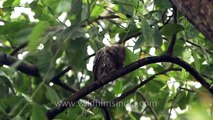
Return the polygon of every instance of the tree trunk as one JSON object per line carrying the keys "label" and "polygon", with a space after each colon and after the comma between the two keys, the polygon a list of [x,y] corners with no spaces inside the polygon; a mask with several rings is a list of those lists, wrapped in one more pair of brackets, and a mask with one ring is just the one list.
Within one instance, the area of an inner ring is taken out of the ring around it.
{"label": "tree trunk", "polygon": [[205,35],[205,37],[213,42],[213,0],[172,0],[173,4],[183,13],[196,28]]}

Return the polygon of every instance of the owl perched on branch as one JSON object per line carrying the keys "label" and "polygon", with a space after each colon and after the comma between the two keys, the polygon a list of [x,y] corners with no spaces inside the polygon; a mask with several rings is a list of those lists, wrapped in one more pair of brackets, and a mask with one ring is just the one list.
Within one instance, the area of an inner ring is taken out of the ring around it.
{"label": "owl perched on branch", "polygon": [[118,44],[111,46],[106,46],[100,49],[97,53],[95,57],[93,69],[94,79],[97,80],[101,80],[101,78],[104,78],[115,72],[120,69],[123,68],[123,64],[125,59],[125,50],[123,46],[121,45],[116,45]]}

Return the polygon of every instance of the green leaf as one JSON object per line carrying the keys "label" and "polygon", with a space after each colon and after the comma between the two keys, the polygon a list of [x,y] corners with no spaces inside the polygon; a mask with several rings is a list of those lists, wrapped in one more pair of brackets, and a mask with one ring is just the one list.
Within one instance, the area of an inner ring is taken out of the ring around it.
{"label": "green leaf", "polygon": [[171,8],[172,6],[170,1],[168,0],[156,0],[155,2],[156,6],[162,9],[163,8]]}
{"label": "green leaf", "polygon": [[186,108],[186,107],[189,103],[190,98],[190,94],[186,94],[185,92],[181,92],[177,99],[177,103],[179,106],[181,110],[187,109]]}
{"label": "green leaf", "polygon": [[175,87],[173,83],[172,85],[171,92],[174,93],[175,93]]}
{"label": "green leaf", "polygon": [[[7,94],[9,94],[9,88],[14,95],[15,95],[15,91],[9,77],[2,71],[0,71],[0,84],[4,86],[6,88],[4,89],[8,91],[4,91],[7,93],[1,93],[6,95]],[[3,91],[2,90],[2,92],[3,92]]]}
{"label": "green leaf", "polygon": [[28,36],[29,40],[29,43],[28,48],[30,52],[35,52],[37,47],[38,47],[39,43],[40,45],[42,35],[46,34],[45,33],[45,30],[48,28],[49,24],[48,22],[42,21],[44,22],[40,22],[32,29],[32,33]]}
{"label": "green leaf", "polygon": [[[73,0],[71,5],[71,9],[72,13],[80,14],[79,13],[81,12],[82,8],[82,0]],[[68,1],[69,1],[70,0],[68,0]]]}
{"label": "green leaf", "polygon": [[155,78],[155,79],[161,81],[165,81],[163,82],[170,80],[170,77],[166,75],[157,75]]}
{"label": "green leaf", "polygon": [[27,42],[28,41],[28,37],[32,31],[32,30],[31,26],[30,28],[28,28],[20,30],[16,33],[15,32],[15,37],[14,35],[15,39],[13,43],[16,45],[20,45]]}
{"label": "green leaf", "polygon": [[[9,37],[14,38],[14,34],[15,34],[24,28],[24,29],[30,25],[25,22],[21,21],[13,21],[15,22],[10,22],[5,24],[4,26],[0,26],[0,32],[1,34],[11,36]],[[14,40],[13,42],[15,42]]]}
{"label": "green leaf", "polygon": [[122,93],[123,91],[123,82],[121,80],[117,80],[115,85],[114,90],[115,95],[118,95]]}
{"label": "green leaf", "polygon": [[189,74],[185,69],[182,69],[180,77],[183,81],[184,80],[188,78]]}
{"label": "green leaf", "polygon": [[42,76],[46,79],[50,79],[54,76],[55,70],[54,72],[55,68],[55,66],[54,68],[55,63],[53,59],[54,59],[53,55],[51,54],[50,50],[45,50],[45,49],[41,51],[40,51],[37,53],[35,54],[39,57],[37,57],[36,65],[38,68],[41,76]]}
{"label": "green leaf", "polygon": [[192,51],[192,53],[194,60],[196,70],[200,72],[200,67],[201,63],[198,57],[198,54],[196,52]]}
{"label": "green leaf", "polygon": [[14,6],[18,6],[20,4],[20,0],[14,0],[12,5]]}
{"label": "green leaf", "polygon": [[159,30],[157,28],[156,30],[155,28],[154,32],[153,36],[154,34],[155,45],[156,47],[160,47],[161,46],[163,41],[162,42],[162,37]]}
{"label": "green leaf", "polygon": [[[71,10],[71,5],[72,5],[70,0],[61,0],[58,5],[56,9],[57,13],[68,12]],[[78,0],[80,1],[82,0]],[[75,9],[74,8],[74,10],[75,10]]]}
{"label": "green leaf", "polygon": [[81,7],[83,7],[81,13],[81,19],[82,21],[90,19],[88,18],[89,16],[88,7],[84,5]]}
{"label": "green leaf", "polygon": [[91,12],[91,15],[89,15],[93,18],[95,18],[99,16],[104,10],[104,5],[100,4],[101,5],[96,6],[98,5],[94,6],[94,7]]}
{"label": "green leaf", "polygon": [[[27,103],[26,102],[23,98],[24,97],[13,96],[9,96],[11,97],[4,98],[0,98],[0,109],[1,113],[3,112],[9,114],[7,115],[12,115],[12,116],[17,114],[20,110],[22,107],[23,103]],[[1,119],[1,114],[0,117]]]}
{"label": "green leaf", "polygon": [[127,65],[131,63],[136,61],[137,59],[137,55],[136,55],[130,50],[126,48],[125,51],[125,65]]}
{"label": "green leaf", "polygon": [[43,109],[39,104],[35,103],[33,103],[32,113],[30,119],[31,120],[47,120],[46,114]]}
{"label": "green leaf", "polygon": [[46,90],[46,94],[47,98],[49,98],[51,102],[52,103],[54,104],[61,99],[59,97],[58,95],[54,89],[53,88],[46,85],[45,84]]}
{"label": "green leaf", "polygon": [[202,73],[207,76],[211,78],[213,78],[213,64],[209,64],[204,66],[203,67]]}
{"label": "green leaf", "polygon": [[138,48],[142,48],[140,47],[144,44],[144,40],[143,37],[140,36],[137,40],[134,46],[134,50]]}
{"label": "green leaf", "polygon": [[70,63],[73,67],[80,68],[85,68],[86,65],[86,61],[84,60],[87,54],[87,45],[88,39],[82,38],[78,38],[74,40],[69,40],[67,43],[65,51],[66,51],[67,58],[69,61],[69,65]]}
{"label": "green leaf", "polygon": [[20,116],[15,116],[15,117],[10,120],[25,120]]}
{"label": "green leaf", "polygon": [[143,18],[141,19],[142,25],[141,29],[142,33],[142,36],[144,40],[147,45],[154,46],[155,45],[155,41],[154,36],[153,38],[154,33],[147,21],[147,20]]}
{"label": "green leaf", "polygon": [[183,25],[170,23],[162,27],[161,31],[160,29],[161,34],[169,38],[175,34],[179,32],[184,30],[184,27],[182,26]]}
{"label": "green leaf", "polygon": [[191,49],[185,49],[182,54],[182,59],[188,62],[192,62],[190,60],[190,58],[192,55],[191,51],[189,50]]}
{"label": "green leaf", "polygon": [[136,1],[128,0],[124,0],[126,1],[121,0],[117,0],[113,3],[116,4],[118,4],[119,10],[119,11],[127,16],[128,16],[132,17],[134,12],[134,10],[135,4],[134,6],[135,2]]}
{"label": "green leaf", "polygon": [[182,56],[182,55],[185,49],[184,50],[184,46],[185,42],[180,40],[176,40],[176,41],[174,49],[174,55],[179,56],[183,57]]}

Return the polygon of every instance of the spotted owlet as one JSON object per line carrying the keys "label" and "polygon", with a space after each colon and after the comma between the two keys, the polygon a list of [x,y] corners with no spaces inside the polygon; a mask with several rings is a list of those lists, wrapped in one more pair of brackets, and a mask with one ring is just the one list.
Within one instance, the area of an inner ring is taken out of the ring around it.
{"label": "spotted owlet", "polygon": [[123,46],[121,45],[116,45],[118,44],[111,46],[106,46],[100,49],[97,53],[95,57],[93,69],[94,79],[97,80],[101,80],[101,78],[104,78],[115,72],[123,67],[123,65],[125,58],[125,51]]}

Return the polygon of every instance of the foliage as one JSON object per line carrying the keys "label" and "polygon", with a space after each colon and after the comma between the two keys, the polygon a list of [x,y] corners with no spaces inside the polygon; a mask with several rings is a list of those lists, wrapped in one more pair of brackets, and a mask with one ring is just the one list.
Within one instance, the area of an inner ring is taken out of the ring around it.
{"label": "foliage", "polygon": [[[20,120],[29,119],[36,120],[40,119],[44,120],[47,119],[46,112],[54,107],[67,97],[75,93],[69,89],[55,79],[57,75],[61,74],[60,81],[67,85],[71,86],[70,88],[80,89],[94,81],[91,68],[95,53],[102,47],[106,45],[113,44],[119,41],[125,42],[126,50],[126,57],[125,66],[140,59],[152,56],[159,56],[165,54],[171,40],[176,36],[176,41],[173,54],[187,62],[194,68],[211,84],[213,83],[213,59],[212,43],[209,43],[201,33],[180,13],[176,16],[179,22],[177,23],[173,22],[174,17],[172,5],[169,0],[73,0],[35,0],[24,4],[21,0],[4,0],[3,5],[0,9],[0,48],[1,52],[15,57],[21,59],[11,66],[2,65],[0,69],[0,119],[7,119]],[[207,93],[208,91],[185,70],[179,66],[171,63],[161,63],[157,64],[150,64],[128,74],[88,95],[89,99],[100,99],[106,101],[112,101],[133,88],[138,85],[141,81],[149,78],[156,74],[150,82],[136,90],[120,101],[114,106],[108,107],[112,119],[143,119],[147,118],[164,120],[170,118],[179,120],[184,119],[203,119],[210,120],[212,109],[212,97]],[[84,99],[78,101],[74,107],[70,107],[55,117],[58,119],[65,119],[69,120],[78,119],[104,119],[104,115],[102,107],[94,107],[88,106],[88,102]],[[30,63],[38,69],[40,77],[36,75],[32,76],[15,69],[23,61]],[[171,70],[161,74],[157,74],[169,68],[177,68],[178,70]],[[27,11],[33,12],[28,16]],[[63,72],[69,66],[70,69]],[[16,12],[19,11],[20,15]]]}

